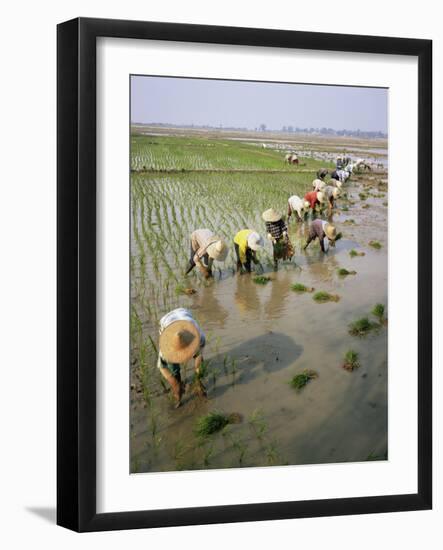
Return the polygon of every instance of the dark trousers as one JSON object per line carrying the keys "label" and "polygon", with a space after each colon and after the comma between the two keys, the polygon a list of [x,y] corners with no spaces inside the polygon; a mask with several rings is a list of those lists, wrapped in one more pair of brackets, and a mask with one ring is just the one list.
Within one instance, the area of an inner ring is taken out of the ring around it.
{"label": "dark trousers", "polygon": [[[248,248],[246,250],[246,256],[245,267],[248,272],[251,272],[251,262],[253,259],[252,249]],[[239,245],[236,243],[234,243],[235,253],[236,253],[237,265],[239,266],[243,265],[240,259]]]}
{"label": "dark trousers", "polygon": [[[190,250],[190,254],[189,265],[191,269],[196,265],[194,261],[194,258],[196,251],[193,250],[192,244],[191,242]],[[209,255],[206,253],[202,258],[202,260],[205,266],[208,267],[209,263]]]}

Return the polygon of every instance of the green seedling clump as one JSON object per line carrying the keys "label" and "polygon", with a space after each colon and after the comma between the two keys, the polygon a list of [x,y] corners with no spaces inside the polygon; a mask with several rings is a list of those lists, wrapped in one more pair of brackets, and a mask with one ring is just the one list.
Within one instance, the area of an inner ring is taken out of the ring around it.
{"label": "green seedling clump", "polygon": [[336,235],[335,240],[336,242],[340,240],[341,238],[342,240],[343,234],[340,232],[339,231]]}
{"label": "green seedling clump", "polygon": [[354,336],[363,336],[367,334],[376,327],[376,324],[370,321],[368,317],[363,317],[349,325],[349,333]]}
{"label": "green seedling clump", "polygon": [[350,257],[364,256],[366,254],[363,252],[359,252],[354,249],[351,249],[349,253]]}
{"label": "green seedling clump", "polygon": [[253,282],[257,284],[264,285],[265,285],[271,281],[273,280],[270,277],[266,276],[256,276],[253,278]]}
{"label": "green seedling clump", "polygon": [[376,249],[381,249],[382,247],[381,243],[375,240],[371,240],[368,244],[372,247]]}
{"label": "green seedling clump", "polygon": [[183,285],[177,285],[175,289],[175,293],[178,295],[184,294],[185,295],[192,295],[197,293],[196,289],[190,287],[186,287]]}
{"label": "green seedling clump", "polygon": [[337,295],[333,295],[327,292],[323,291],[318,291],[313,295],[313,299],[318,303],[337,302],[339,301],[340,297]]}
{"label": "green seedling clump", "polygon": [[301,293],[306,292],[313,292],[314,290],[314,288],[312,287],[308,287],[301,283],[294,283],[291,287],[291,289],[295,292]]}
{"label": "green seedling clump", "polygon": [[357,273],[355,270],[352,270],[350,271],[344,268],[339,268],[338,270],[338,274],[341,276],[354,275]]}
{"label": "green seedling clump", "polygon": [[368,197],[368,195],[364,193],[359,193],[359,198],[363,201],[367,199]]}
{"label": "green seedling clump", "polygon": [[366,209],[370,207],[370,204],[367,204],[367,203],[361,206],[363,207],[361,208]]}
{"label": "green seedling clump", "polygon": [[291,387],[298,391],[305,387],[309,381],[318,377],[317,372],[312,370],[304,370],[304,371],[294,376],[290,381]]}
{"label": "green seedling clump", "polygon": [[344,222],[344,225],[355,225],[356,223],[354,219],[349,219]]}
{"label": "green seedling clump", "polygon": [[358,361],[358,353],[353,350],[348,350],[345,355],[343,366],[344,369],[350,372],[351,372],[355,369],[360,367],[360,365]]}
{"label": "green seedling clump", "polygon": [[379,319],[379,320],[381,324],[384,320],[385,307],[383,304],[379,303],[377,303],[372,310],[371,313]]}
{"label": "green seedling clump", "polygon": [[195,432],[197,436],[204,438],[209,436],[223,429],[227,425],[229,424],[229,418],[226,414],[219,412],[213,412],[201,417],[197,420]]}

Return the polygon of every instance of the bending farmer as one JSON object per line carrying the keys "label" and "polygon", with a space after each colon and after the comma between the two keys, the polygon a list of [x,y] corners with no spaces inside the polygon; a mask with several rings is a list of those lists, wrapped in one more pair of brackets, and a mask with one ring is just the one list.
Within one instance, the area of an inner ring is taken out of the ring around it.
{"label": "bending farmer", "polygon": [[213,234],[211,230],[207,229],[196,229],[191,235],[190,258],[186,275],[197,265],[198,268],[206,279],[212,276],[212,265],[214,260],[221,261],[225,261],[228,251],[226,244],[222,238]]}
{"label": "bending farmer", "polygon": [[175,400],[175,409],[181,405],[181,399],[185,389],[185,385],[181,379],[180,366],[192,358],[194,358],[194,366],[196,378],[198,385],[198,393],[206,397],[206,391],[199,377],[201,364],[203,359],[201,352],[205,345],[205,335],[195,320],[194,320],[190,311],[184,308],[178,308],[173,310],[161,318],[160,323],[159,355],[157,365],[163,377],[167,380],[171,387],[172,393]]}
{"label": "bending farmer", "polygon": [[336,232],[336,228],[331,224],[323,220],[317,219],[310,224],[308,238],[306,243],[303,250],[305,250],[311,242],[317,238],[319,239],[322,252],[326,252],[325,245],[325,238],[327,238],[331,246],[335,247]]}
{"label": "bending farmer", "polygon": [[251,260],[255,265],[259,264],[256,254],[257,251],[264,246],[264,239],[256,232],[249,229],[244,229],[237,233],[234,238],[234,244],[237,261],[237,271],[240,271],[244,265],[247,272],[251,272]]}
{"label": "bending farmer", "polygon": [[263,212],[262,217],[265,222],[268,239],[272,241],[273,249],[274,269],[277,269],[278,263],[278,259],[290,259],[294,255],[294,251],[288,237],[287,226],[283,220],[281,215],[272,208]]}

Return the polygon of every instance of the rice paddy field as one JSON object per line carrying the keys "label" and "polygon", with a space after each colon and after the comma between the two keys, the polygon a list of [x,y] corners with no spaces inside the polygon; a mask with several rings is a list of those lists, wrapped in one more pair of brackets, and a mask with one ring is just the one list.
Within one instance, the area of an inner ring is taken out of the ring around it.
{"label": "rice paddy field", "polygon": [[[183,132],[166,134],[134,128],[131,137],[131,440],[131,473],[161,471],[381,460],[387,459],[387,216],[388,212],[387,175],[384,171],[353,176],[336,205],[331,219],[344,237],[324,256],[317,241],[302,251],[310,219],[297,223],[292,216],[288,231],[296,252],[292,261],[280,262],[278,272],[272,270],[272,250],[269,240],[259,255],[264,273],[236,274],[233,238],[239,229],[253,228],[266,237],[261,213],[270,206],[286,215],[288,196],[306,194],[319,167],[333,168],[329,153],[343,150],[343,143],[321,141],[308,146],[329,156],[303,155],[303,146],[287,142],[285,149],[298,151],[301,163],[296,167],[284,163],[285,150],[223,133]],[[193,392],[194,375],[192,361],[181,369],[187,385],[182,407],[174,410],[169,389],[157,368],[158,322],[165,313],[177,307],[188,307],[206,334],[203,375],[207,399]],[[185,277],[190,247],[190,235],[196,228],[207,228],[224,237],[230,249],[226,262],[214,264],[214,279],[204,280],[196,269]],[[366,318],[369,323],[361,322],[356,333],[353,324]]]}

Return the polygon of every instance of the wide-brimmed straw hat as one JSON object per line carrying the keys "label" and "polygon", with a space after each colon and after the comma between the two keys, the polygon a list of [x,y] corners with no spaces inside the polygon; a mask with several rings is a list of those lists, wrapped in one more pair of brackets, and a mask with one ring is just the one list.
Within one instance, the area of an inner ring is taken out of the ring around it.
{"label": "wide-brimmed straw hat", "polygon": [[228,249],[226,244],[223,239],[219,238],[219,239],[209,245],[206,250],[210,258],[223,262],[226,258],[228,253]]}
{"label": "wide-brimmed straw hat", "polygon": [[197,327],[193,322],[185,320],[177,320],[164,329],[160,336],[159,343],[159,347],[162,357],[169,363],[184,363],[192,358],[196,353],[200,346],[200,333]]}
{"label": "wide-brimmed straw hat", "polygon": [[280,220],[282,216],[277,211],[272,208],[269,209],[263,212],[262,217],[265,222],[276,222]]}
{"label": "wide-brimmed straw hat", "polygon": [[328,169],[326,169],[322,168],[324,169],[319,169],[317,172],[317,177],[321,179],[322,179],[329,173]]}
{"label": "wide-brimmed straw hat", "polygon": [[325,188],[325,182],[322,180],[317,178],[313,180],[312,185],[315,190],[315,188],[322,189],[324,186]]}
{"label": "wide-brimmed straw hat", "polygon": [[317,199],[319,202],[323,202],[324,200],[324,193],[320,191],[321,192],[317,192]]}
{"label": "wide-brimmed straw hat", "polygon": [[336,230],[335,226],[334,226],[329,223],[327,223],[324,228],[325,233],[329,240],[334,241],[335,241],[336,237]]}
{"label": "wide-brimmed straw hat", "polygon": [[254,231],[254,232],[250,233],[247,239],[247,243],[249,248],[255,251],[264,246],[264,242],[263,237],[261,237],[258,233]]}

